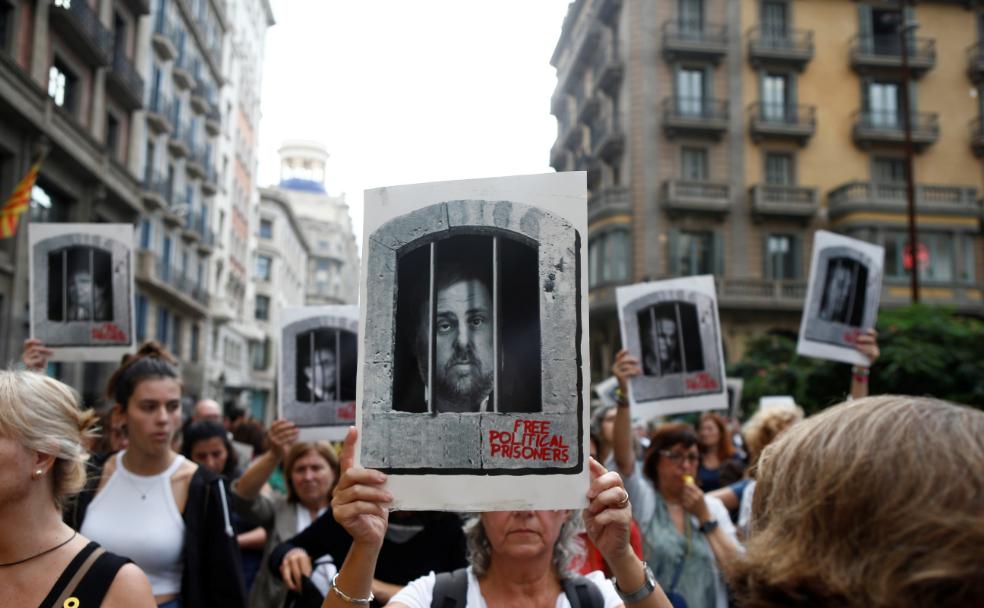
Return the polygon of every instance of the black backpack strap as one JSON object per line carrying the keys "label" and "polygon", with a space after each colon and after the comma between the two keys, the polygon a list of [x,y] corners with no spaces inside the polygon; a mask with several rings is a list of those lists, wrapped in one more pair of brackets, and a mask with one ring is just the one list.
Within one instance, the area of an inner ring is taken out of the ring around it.
{"label": "black backpack strap", "polygon": [[564,592],[572,608],[604,608],[605,604],[603,595],[601,591],[593,582],[582,576],[576,576],[562,580]]}
{"label": "black backpack strap", "polygon": [[431,608],[465,608],[467,600],[468,581],[467,568],[461,568],[450,572],[444,572],[436,575],[432,596]]}

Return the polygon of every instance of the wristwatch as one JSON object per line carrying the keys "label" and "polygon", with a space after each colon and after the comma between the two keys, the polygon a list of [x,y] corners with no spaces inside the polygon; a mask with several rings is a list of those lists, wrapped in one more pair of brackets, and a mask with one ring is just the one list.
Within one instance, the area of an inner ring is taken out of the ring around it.
{"label": "wristwatch", "polygon": [[617,580],[613,579],[614,587],[624,604],[628,604],[637,602],[647,597],[653,592],[656,587],[656,580],[654,574],[647,564],[643,562],[645,581],[641,587],[630,593],[623,592],[619,586]]}
{"label": "wristwatch", "polygon": [[719,523],[716,519],[712,519],[703,523],[699,526],[699,530],[704,534],[708,534],[714,531],[718,527]]}

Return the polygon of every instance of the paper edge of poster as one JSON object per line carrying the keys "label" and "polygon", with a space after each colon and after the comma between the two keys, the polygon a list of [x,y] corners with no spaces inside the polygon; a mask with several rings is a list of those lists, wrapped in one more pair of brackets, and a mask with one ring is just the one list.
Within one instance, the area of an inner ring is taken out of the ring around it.
{"label": "paper edge of poster", "polygon": [[[390,474],[386,486],[395,496],[394,508],[409,510],[486,511],[526,509],[578,509],[587,506],[585,494],[590,486],[590,473],[588,464],[591,391],[590,373],[587,232],[586,172],[563,172],[566,177],[558,178],[556,173],[529,174],[414,184],[364,190],[364,201],[387,198],[385,191],[399,189],[441,189],[442,193],[432,199],[454,200],[458,188],[472,193],[458,197],[488,200],[515,200],[556,214],[573,224],[580,234],[581,342],[580,346],[582,387],[581,436],[582,469],[571,473],[559,473],[489,476],[478,470],[473,475]],[[361,466],[365,354],[362,341],[357,366],[356,418],[355,425],[358,430],[353,457],[354,466]],[[384,213],[368,216],[363,225],[363,243],[368,243],[371,233],[391,219],[423,207],[405,202]],[[360,267],[359,292],[359,333],[365,335],[368,268],[364,257]],[[503,493],[526,493],[536,497],[536,501],[502,501]],[[516,196],[519,184],[499,185],[507,180],[511,182],[527,181],[534,186],[523,196]],[[572,198],[585,201],[584,207],[562,206]],[[547,181],[567,181],[563,188],[552,187]],[[420,482],[426,482],[427,495],[420,495]],[[423,197],[418,192],[406,197],[415,201]],[[468,488],[467,499],[463,499],[462,487]],[[549,199],[546,205],[533,203],[545,199]],[[575,496],[575,500],[557,498]]]}

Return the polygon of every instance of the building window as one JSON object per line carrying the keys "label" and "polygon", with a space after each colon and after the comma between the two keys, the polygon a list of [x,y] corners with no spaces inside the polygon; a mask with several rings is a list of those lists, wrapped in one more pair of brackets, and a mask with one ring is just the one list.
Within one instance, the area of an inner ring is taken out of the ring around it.
{"label": "building window", "polygon": [[152,230],[153,226],[151,221],[148,217],[141,220],[139,245],[141,249],[147,250],[151,250]]}
{"label": "building window", "polygon": [[762,33],[764,38],[779,41],[784,40],[788,37],[789,27],[788,2],[785,0],[763,0],[761,7],[761,19]]}
{"label": "building window", "polygon": [[975,261],[976,253],[975,243],[976,237],[972,234],[966,234],[962,236],[962,255],[961,280],[970,283],[976,283]]}
{"label": "building window", "polygon": [[258,255],[256,259],[255,278],[261,280],[269,280],[271,275],[272,259],[266,255]]}
{"label": "building window", "polygon": [[121,126],[120,122],[112,112],[106,112],[106,129],[105,142],[106,148],[112,158],[119,161],[120,151],[120,134]]}
{"label": "building window", "polygon": [[704,20],[704,5],[703,0],[678,0],[679,11],[678,16],[679,27],[682,34],[688,34],[694,36],[699,36],[703,32]]}
{"label": "building window", "polygon": [[905,160],[903,158],[881,157],[876,157],[872,159],[872,180],[878,183],[892,183],[897,184],[905,182],[907,173]]}
{"label": "building window", "polygon": [[715,270],[715,235],[711,232],[675,231],[671,233],[670,244],[671,254],[670,258],[672,274],[680,276],[712,274]]}
{"label": "building window", "polygon": [[198,324],[193,324],[191,327],[190,350],[190,358],[192,362],[199,362],[199,356],[200,328]]}
{"label": "building window", "polygon": [[602,233],[592,238],[589,244],[589,280],[590,286],[628,281],[629,275],[630,244],[628,231],[624,229],[617,229]]}
{"label": "building window", "polygon": [[788,186],[795,184],[793,154],[784,152],[766,152],[764,157],[765,161],[765,181],[767,185]]}
{"label": "building window", "polygon": [[135,308],[136,336],[138,342],[142,342],[146,339],[147,333],[147,326],[148,308],[149,304],[147,298],[141,294],[137,294],[135,301]]}
{"label": "building window", "polygon": [[761,93],[762,97],[761,112],[761,118],[767,121],[780,122],[795,121],[795,114],[792,107],[792,79],[790,75],[784,73],[764,72],[761,77]]}
{"label": "building window", "polygon": [[268,338],[261,341],[251,341],[249,345],[251,365],[254,370],[265,370],[269,365],[269,359],[270,343]]}
{"label": "building window", "polygon": [[902,127],[901,106],[901,87],[899,83],[894,81],[879,80],[865,82],[864,98],[866,119],[869,126],[877,128],[897,129]]}
{"label": "building window", "polygon": [[156,332],[156,337],[157,341],[164,345],[169,344],[171,316],[170,313],[165,307],[160,307],[158,310],[158,314]]}
{"label": "building window", "polygon": [[182,358],[183,353],[182,352],[182,321],[181,317],[175,316],[173,318],[173,330],[171,333],[172,340],[170,345],[170,349],[173,355],[178,359]]}
{"label": "building window", "polygon": [[684,116],[702,116],[704,112],[706,86],[704,69],[699,68],[680,67],[677,72],[676,83],[676,96],[677,112]]}
{"label": "building window", "polygon": [[55,104],[69,112],[74,112],[76,103],[76,96],[77,78],[61,61],[56,58],[49,70],[48,95],[54,100]]}
{"label": "building window", "polygon": [[[919,245],[916,250],[916,261],[920,266],[920,278],[924,280],[944,282],[953,281],[956,275],[954,251],[955,244],[953,235],[944,233],[919,232]],[[885,274],[887,278],[903,279],[908,277],[911,264],[907,231],[891,231],[885,235]]]}
{"label": "building window", "polygon": [[708,178],[708,154],[706,148],[683,147],[681,150],[681,175],[682,179],[690,181],[706,181]]}
{"label": "building window", "polygon": [[800,240],[795,235],[773,235],[766,236],[764,258],[765,263],[764,278],[770,280],[783,280],[798,279],[800,275]]}
{"label": "building window", "polygon": [[266,219],[261,219],[259,225],[259,238],[269,239],[273,239],[273,224],[272,220]]}
{"label": "building window", "polygon": [[257,295],[255,299],[255,319],[264,321],[269,319],[269,313],[270,297],[262,295]]}

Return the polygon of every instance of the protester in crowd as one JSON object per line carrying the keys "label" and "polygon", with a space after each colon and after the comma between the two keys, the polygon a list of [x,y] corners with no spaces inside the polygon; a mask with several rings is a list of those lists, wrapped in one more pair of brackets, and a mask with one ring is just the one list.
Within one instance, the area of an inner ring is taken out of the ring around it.
{"label": "protester in crowd", "polygon": [[733,443],[724,418],[713,412],[704,412],[700,417],[698,425],[699,448],[701,455],[701,461],[698,470],[697,478],[699,486],[705,493],[710,492],[740,479],[744,471],[744,467],[741,462],[734,457],[735,452]]}
{"label": "protester in crowd", "polygon": [[180,424],[181,382],[174,358],[156,342],[147,342],[133,355],[128,355],[109,380],[107,395],[120,411],[128,429],[129,445],[92,474],[90,482],[66,515],[74,527],[112,551],[133,559],[147,574],[157,603],[168,608],[195,608],[217,606],[245,606],[245,597],[239,552],[231,525],[225,486],[221,478],[206,467],[190,462],[170,449],[172,439]]}
{"label": "protester in crowd", "polygon": [[681,595],[691,608],[727,608],[727,590],[720,573],[732,565],[740,549],[732,523],[722,502],[703,493],[694,480],[699,460],[698,439],[691,426],[683,423],[669,423],[659,426],[653,436],[649,454],[642,465],[636,461],[632,447],[629,407],[626,398],[629,378],[640,373],[639,361],[624,349],[617,354],[613,369],[620,386],[614,433],[615,458],[633,505],[633,514],[642,531],[646,561],[667,593]]}
{"label": "protester in crowd", "polygon": [[218,402],[211,399],[201,399],[195,403],[192,415],[192,422],[196,422],[208,420],[221,424],[223,419],[222,409]]}
{"label": "protester in crowd", "polygon": [[118,411],[114,408],[109,407],[99,415],[99,425],[100,433],[92,438],[87,450],[92,454],[92,458],[104,460],[108,456],[126,448],[128,443],[125,425],[122,421]]}
{"label": "protester in crowd", "polygon": [[[328,511],[331,494],[338,477],[338,461],[334,450],[325,442],[314,443],[302,442],[294,443],[298,435],[298,428],[290,421],[276,420],[271,426],[268,438],[270,449],[253,461],[233,487],[235,512],[248,521],[267,530],[267,540],[262,561],[266,563],[272,550],[281,543],[306,528],[321,515]],[[282,606],[288,589],[266,568],[261,567],[250,593],[250,607]],[[287,486],[287,497],[269,498],[261,494],[261,489],[281,461],[283,461]],[[342,538],[341,547],[336,553],[347,551],[350,539]]]}
{"label": "protester in crowd", "polygon": [[47,367],[48,361],[53,354],[52,349],[45,347],[41,340],[34,338],[29,338],[23,343],[22,361],[27,370],[44,374]]}
{"label": "protester in crowd", "polygon": [[615,406],[602,406],[597,409],[592,416],[591,425],[591,432],[599,441],[598,445],[597,460],[607,466],[612,463],[609,462],[612,457],[612,452],[613,432],[615,416]]}
{"label": "protester in crowd", "polygon": [[69,605],[64,598],[75,597],[79,607],[93,606],[150,608],[156,605],[147,577],[127,559],[106,551],[62,522],[61,508],[68,497],[80,490],[86,480],[84,444],[93,436],[97,416],[93,411],[81,412],[73,390],[56,380],[31,372],[0,371],[0,497],[0,606],[39,606],[43,608],[62,608]]}
{"label": "protester in crowd", "polygon": [[[241,474],[238,464],[238,458],[225,429],[220,422],[207,419],[189,424],[184,433],[184,457],[223,476],[228,483],[234,482]],[[266,529],[251,524],[232,511],[232,523],[241,553],[245,586],[248,593],[262,563],[263,549],[266,543]]]}
{"label": "protester in crowd", "polygon": [[748,522],[752,512],[752,500],[755,489],[755,465],[764,448],[777,439],[781,433],[804,418],[803,409],[793,404],[780,404],[758,410],[743,428],[749,452],[749,475],[742,479],[716,491],[711,495],[721,500],[726,507],[738,510],[737,525],[740,536],[747,539],[748,529]]}
{"label": "protester in crowd", "polygon": [[829,409],[794,426],[760,455],[748,553],[737,563],[730,580],[744,607],[825,606],[879,608],[951,608],[984,605],[984,579],[981,575],[984,528],[984,412],[928,398],[901,396],[879,396],[848,402]]}
{"label": "protester in crowd", "polygon": [[873,329],[868,329],[857,336],[855,347],[868,359],[869,363],[865,366],[852,366],[852,379],[850,393],[852,399],[860,399],[869,396],[869,387],[870,369],[875,363],[880,355],[880,351],[877,342],[877,331]]}
{"label": "protester in crowd", "polygon": [[[569,511],[503,511],[472,516],[466,524],[470,567],[438,576],[432,573],[411,582],[387,604],[393,607],[424,608],[434,605],[449,606],[511,605],[570,606],[570,595],[582,606],[623,606],[613,583],[597,572],[583,579],[575,577],[568,569],[576,552],[577,515]],[[374,568],[386,534],[390,494],[382,487],[387,477],[382,473],[352,466],[356,431],[350,429],[342,456],[343,474],[333,500],[334,517],[353,537],[352,547],[327,596],[324,606],[338,608],[370,599]],[[651,581],[644,564],[634,555],[629,544],[630,503],[618,475],[606,471],[595,461],[590,461],[592,482],[588,495],[590,506],[582,512],[589,536],[604,555],[615,576],[615,583],[635,607],[672,607],[658,585]]]}
{"label": "protester in crowd", "polygon": [[[585,547],[585,553],[583,561],[579,569],[580,573],[585,575],[596,570],[602,571],[608,578],[612,575],[601,553],[588,536],[586,532],[581,532],[580,537]],[[643,558],[641,533],[634,519],[632,518],[630,528],[630,544],[635,554],[641,559]],[[600,462],[598,455],[598,446],[601,440],[593,431],[589,438],[590,457]],[[610,408],[613,416],[615,412],[614,408]]]}
{"label": "protester in crowd", "polygon": [[238,424],[232,432],[232,438],[235,442],[243,444],[252,448],[252,460],[262,455],[267,450],[266,439],[267,433],[261,424],[254,420],[244,420]]}

